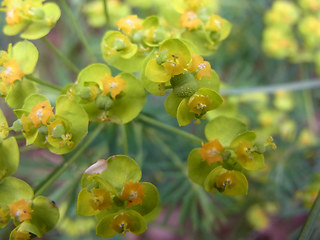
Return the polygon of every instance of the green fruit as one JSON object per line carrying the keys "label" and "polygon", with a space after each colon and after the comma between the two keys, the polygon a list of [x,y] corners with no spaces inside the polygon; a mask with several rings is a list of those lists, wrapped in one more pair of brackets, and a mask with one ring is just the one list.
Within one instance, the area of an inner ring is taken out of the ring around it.
{"label": "green fruit", "polygon": [[198,80],[190,73],[185,72],[184,74],[180,74],[173,77],[172,77],[170,81],[173,89],[174,94],[179,97],[185,98],[187,97],[191,97],[198,89]]}
{"label": "green fruit", "polygon": [[95,103],[98,108],[102,110],[106,110],[110,109],[113,104],[113,100],[108,96],[106,95],[99,95],[96,99]]}

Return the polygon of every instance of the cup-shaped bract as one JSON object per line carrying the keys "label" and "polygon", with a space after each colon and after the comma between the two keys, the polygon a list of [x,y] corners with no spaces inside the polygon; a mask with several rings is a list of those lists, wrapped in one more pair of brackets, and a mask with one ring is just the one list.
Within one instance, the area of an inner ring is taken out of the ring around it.
{"label": "cup-shaped bract", "polygon": [[27,145],[32,144],[38,147],[44,148],[48,148],[51,152],[59,154],[64,154],[73,150],[86,135],[88,131],[88,125],[89,121],[86,111],[75,100],[65,95],[59,96],[56,101],[55,114],[49,102],[49,101],[45,96],[38,94],[33,94],[26,99],[24,104],[21,109],[14,110],[22,127],[22,131],[25,137],[26,137]]}
{"label": "cup-shaped bract", "polygon": [[16,35],[20,33],[20,37],[26,39],[32,40],[41,38],[47,35],[54,26],[60,17],[61,13],[60,9],[57,4],[51,2],[43,4],[44,0],[10,0],[4,2],[2,4],[6,10],[6,24],[3,29],[3,32],[7,35],[11,36]]}
{"label": "cup-shaped bract", "polygon": [[[159,206],[159,194],[157,189],[153,184],[146,182],[139,182],[141,175],[141,171],[139,165],[132,159],[124,155],[116,155],[104,160],[100,160],[96,163],[88,168],[82,178],[81,185],[82,189],[78,195],[77,208],[77,214],[84,216],[95,216],[98,222],[96,230],[98,236],[105,237],[109,237],[119,233],[125,234],[127,232],[131,232],[136,234],[140,234],[146,230],[146,222],[152,220],[157,215]],[[125,223],[121,228],[121,222]]]}
{"label": "cup-shaped bract", "polygon": [[17,43],[13,46],[10,44],[7,52],[3,51],[0,52],[0,95],[5,98],[5,100],[11,108],[20,108],[23,104],[26,97],[36,92],[36,89],[33,83],[29,81],[26,75],[31,74],[34,70],[37,62],[39,53],[36,47],[29,41],[25,40]]}
{"label": "cup-shaped bract", "polygon": [[75,88],[76,95],[80,97],[80,102],[87,112],[91,121],[109,121],[121,124],[127,123],[135,118],[141,111],[146,101],[144,88],[138,79],[131,74],[127,73],[121,73],[117,76],[113,77],[109,68],[103,64],[93,64],[80,71]]}

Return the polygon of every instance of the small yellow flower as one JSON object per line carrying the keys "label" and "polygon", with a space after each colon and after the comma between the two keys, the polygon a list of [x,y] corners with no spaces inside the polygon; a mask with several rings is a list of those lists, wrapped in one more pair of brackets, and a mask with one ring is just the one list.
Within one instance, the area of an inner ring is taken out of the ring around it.
{"label": "small yellow flower", "polygon": [[210,166],[211,163],[218,162],[222,162],[223,160],[221,154],[225,149],[221,144],[218,139],[213,140],[205,144],[202,143],[202,147],[203,148],[199,149],[200,156],[201,154],[202,161],[206,161]]}
{"label": "small yellow flower", "polygon": [[124,189],[121,196],[120,195],[120,199],[125,200],[127,200],[127,207],[134,206],[132,205],[142,204],[142,201],[145,196],[144,189],[145,189],[145,185],[139,184],[138,180],[135,184],[131,179],[129,182],[130,183],[124,184]]}
{"label": "small yellow flower", "polygon": [[235,148],[235,152],[238,158],[241,162],[246,162],[255,160],[254,159],[254,157],[252,153],[253,146],[251,142],[245,140],[241,142],[240,142],[236,149]]}
{"label": "small yellow flower", "polygon": [[142,20],[137,17],[139,16],[135,15],[130,15],[125,18],[120,19],[116,24],[119,30],[121,30],[125,33],[130,35],[136,30],[140,30],[142,27]]}
{"label": "small yellow flower", "polygon": [[112,200],[110,196],[110,193],[105,189],[96,189],[96,188],[92,190],[92,198],[90,198],[89,202],[91,206],[94,210],[101,210],[99,211],[109,208],[112,202]]}
{"label": "small yellow flower", "polygon": [[198,29],[199,24],[201,24],[201,20],[200,20],[195,12],[191,10],[187,10],[181,15],[180,19],[180,23],[183,28],[187,28],[188,30],[197,29]]}
{"label": "small yellow flower", "polygon": [[53,109],[53,107],[51,107],[49,102],[47,99],[46,101],[38,103],[32,108],[32,112],[30,113],[28,117],[31,119],[35,127],[39,127],[41,123],[45,125],[48,125],[48,123],[47,123],[50,117],[54,116]]}
{"label": "small yellow flower", "polygon": [[122,79],[121,79],[120,75],[113,77],[107,74],[106,74],[104,78],[102,79],[101,79],[103,90],[102,94],[105,95],[110,94],[113,99],[115,99],[117,95],[119,95],[121,92],[126,90],[125,88],[126,82]]}
{"label": "small yellow flower", "polygon": [[8,205],[10,209],[10,216],[14,217],[18,217],[19,221],[22,222],[25,220],[31,219],[32,218],[31,214],[33,211],[34,210],[30,209],[31,202],[30,201],[26,201],[23,199],[22,199],[18,201],[14,200],[14,203]]}
{"label": "small yellow flower", "polygon": [[218,15],[212,14],[214,15],[211,15],[208,22],[207,21],[206,29],[211,31],[218,32],[221,30],[222,26],[223,18],[222,18]]}
{"label": "small yellow flower", "polygon": [[236,180],[237,182],[235,175],[234,176],[233,171],[228,171],[218,176],[216,182],[216,187],[220,192],[224,192],[226,188],[230,189],[234,187],[236,184]]}
{"label": "small yellow flower", "polygon": [[15,59],[11,59],[3,64],[4,69],[0,74],[0,76],[5,84],[14,85],[14,81],[17,81],[15,80],[21,81],[22,79],[23,73],[20,67],[20,63],[18,63]]}
{"label": "small yellow flower", "polygon": [[179,54],[170,54],[167,56],[167,60],[166,62],[162,64],[168,74],[172,76],[177,75],[184,73],[184,70],[187,66],[187,64],[183,56]]}
{"label": "small yellow flower", "polygon": [[134,225],[134,223],[130,217],[124,213],[122,213],[114,217],[113,222],[112,220],[111,226],[116,232],[124,234],[127,232],[129,232]]}
{"label": "small yellow flower", "polygon": [[188,68],[189,71],[192,72],[196,72],[196,75],[197,79],[201,80],[203,77],[207,77],[211,79],[211,66],[209,62],[203,60],[203,58],[199,55],[193,55],[192,58],[192,60]]}
{"label": "small yellow flower", "polygon": [[20,9],[18,8],[9,8],[6,13],[6,19],[5,19],[8,25],[12,25],[10,26],[17,24],[21,22],[21,18]]}
{"label": "small yellow flower", "polygon": [[195,94],[191,96],[189,100],[188,105],[190,109],[190,112],[197,114],[199,116],[200,116],[206,113],[208,108],[211,104],[211,100],[206,96],[199,94]]}

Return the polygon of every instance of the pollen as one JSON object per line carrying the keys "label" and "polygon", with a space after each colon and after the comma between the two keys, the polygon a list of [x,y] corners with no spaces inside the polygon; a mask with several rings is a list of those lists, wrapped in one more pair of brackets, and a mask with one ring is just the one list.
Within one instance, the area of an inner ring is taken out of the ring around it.
{"label": "pollen", "polygon": [[218,176],[218,177],[216,181],[216,187],[220,192],[224,192],[226,188],[230,189],[234,187],[236,184],[236,179],[234,173],[233,175],[233,171],[228,171]]}
{"label": "pollen", "polygon": [[175,53],[176,54],[169,54],[167,57],[167,61],[162,64],[168,74],[172,76],[178,75],[184,73],[184,70],[187,66],[187,64],[183,56]]}
{"label": "pollen", "polygon": [[135,184],[131,179],[129,182],[130,183],[124,184],[124,189],[121,196],[120,195],[120,199],[125,200],[127,200],[127,207],[129,207],[135,205],[142,204],[142,201],[145,196],[144,190],[145,188],[146,187],[138,182],[138,180]]}
{"label": "pollen", "polygon": [[202,143],[202,147],[203,148],[199,149],[200,156],[201,154],[202,161],[206,161],[210,166],[211,163],[218,162],[222,162],[223,160],[221,154],[225,149],[221,144],[218,139],[213,140],[205,144]]}
{"label": "pollen", "polygon": [[198,80],[200,80],[204,77],[207,77],[211,79],[211,66],[209,62],[203,60],[203,58],[199,55],[193,55],[192,58],[192,60],[188,68],[188,71],[192,72],[196,72],[196,76]]}
{"label": "pollen", "polygon": [[14,8],[12,9],[8,9],[6,13],[6,20],[7,24],[12,26],[13,25],[17,24],[21,22],[21,18],[19,8]]}
{"label": "pollen", "polygon": [[47,99],[46,101],[38,103],[32,108],[32,112],[30,113],[28,117],[31,119],[35,127],[39,127],[41,123],[45,125],[48,125],[48,121],[50,117],[54,116],[53,109],[53,107],[51,107],[49,102]]}
{"label": "pollen", "polygon": [[142,20],[137,17],[139,16],[135,15],[130,15],[125,18],[120,19],[116,24],[119,30],[121,30],[125,33],[130,35],[136,30],[140,30],[142,27]]}
{"label": "pollen", "polygon": [[197,29],[199,28],[197,27],[201,24],[201,20],[198,17],[195,11],[187,10],[182,14],[180,19],[180,23],[183,28],[187,28],[188,30]]}
{"label": "pollen", "polygon": [[5,84],[11,85],[13,86],[15,81],[21,81],[22,79],[23,73],[20,67],[20,63],[18,63],[15,59],[11,59],[3,64],[4,69],[0,74],[0,76]]}
{"label": "pollen", "polygon": [[30,201],[26,201],[23,199],[22,199],[18,201],[15,200],[13,204],[10,204],[8,205],[10,209],[10,216],[18,218],[20,222],[23,222],[25,220],[31,219],[32,218],[31,214],[33,211],[34,210],[30,209],[31,202]]}
{"label": "pollen", "polygon": [[110,94],[113,99],[115,99],[117,95],[126,90],[125,88],[126,82],[122,79],[121,79],[120,75],[113,77],[107,74],[106,74],[104,78],[102,79],[101,79],[103,90],[102,94],[105,95]]}

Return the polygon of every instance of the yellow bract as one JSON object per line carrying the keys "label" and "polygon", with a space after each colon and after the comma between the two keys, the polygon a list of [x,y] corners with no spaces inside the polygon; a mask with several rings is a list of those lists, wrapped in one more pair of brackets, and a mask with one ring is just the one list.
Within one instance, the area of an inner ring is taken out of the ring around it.
{"label": "yellow bract", "polygon": [[139,184],[138,180],[135,184],[131,179],[129,182],[130,183],[124,184],[124,189],[121,196],[120,195],[120,199],[125,200],[127,200],[127,207],[134,206],[132,205],[142,204],[142,201],[145,196],[144,189],[145,189],[145,185]]}
{"label": "yellow bract", "polygon": [[218,139],[216,139],[214,140],[209,142],[205,144],[202,143],[202,147],[203,148],[199,149],[199,152],[203,161],[205,161],[210,165],[211,163],[218,162],[222,162],[223,160],[221,154],[225,149],[221,144]]}
{"label": "yellow bract", "polygon": [[53,109],[53,107],[51,107],[49,102],[47,99],[46,101],[38,103],[32,108],[32,112],[28,115],[28,119],[29,117],[33,123],[35,127],[39,127],[41,123],[45,125],[48,125],[48,123],[47,123],[50,117],[54,116]]}
{"label": "yellow bract", "polygon": [[115,99],[117,95],[119,95],[121,92],[126,90],[125,88],[126,82],[122,79],[121,79],[120,75],[113,77],[107,74],[106,74],[104,78],[102,79],[101,79],[103,90],[102,94],[105,95],[110,94],[113,99]]}
{"label": "yellow bract", "polygon": [[94,210],[101,210],[108,209],[110,206],[112,202],[112,200],[109,193],[106,189],[93,189],[92,192],[92,198],[90,198],[89,202],[91,206]]}
{"label": "yellow bract", "polygon": [[209,62],[203,60],[203,58],[199,55],[193,55],[192,58],[192,60],[188,68],[189,71],[192,72],[197,72],[196,75],[197,79],[201,80],[203,77],[207,77],[211,79],[211,66]]}
{"label": "yellow bract", "polygon": [[31,219],[32,218],[31,214],[33,211],[34,210],[30,209],[31,202],[30,201],[26,201],[23,199],[22,199],[18,201],[14,200],[14,203],[8,205],[10,209],[10,216],[14,217],[18,217],[19,221],[22,222],[25,220]]}
{"label": "yellow bract", "polygon": [[130,15],[125,18],[120,19],[116,24],[119,30],[121,30],[125,33],[130,35],[136,30],[140,30],[142,27],[142,23],[141,25],[142,20],[137,17],[139,16],[135,15]]}
{"label": "yellow bract", "polygon": [[190,109],[190,112],[194,113],[200,116],[207,112],[208,107],[211,105],[211,100],[206,96],[199,94],[193,94],[189,100],[188,105]]}
{"label": "yellow bract", "polygon": [[19,81],[23,80],[22,79],[23,73],[21,70],[20,65],[15,59],[11,59],[3,64],[4,69],[0,74],[0,76],[5,84],[14,85],[14,81],[18,80]]}
{"label": "yellow bract", "polygon": [[188,30],[197,29],[198,29],[199,24],[201,24],[201,20],[200,20],[195,12],[191,10],[187,10],[182,14],[180,19],[180,23],[183,28],[187,28]]}
{"label": "yellow bract", "polygon": [[213,31],[218,32],[221,30],[223,18],[222,18],[218,15],[214,15],[216,14],[212,15],[211,15],[208,22],[207,21],[206,29]]}

